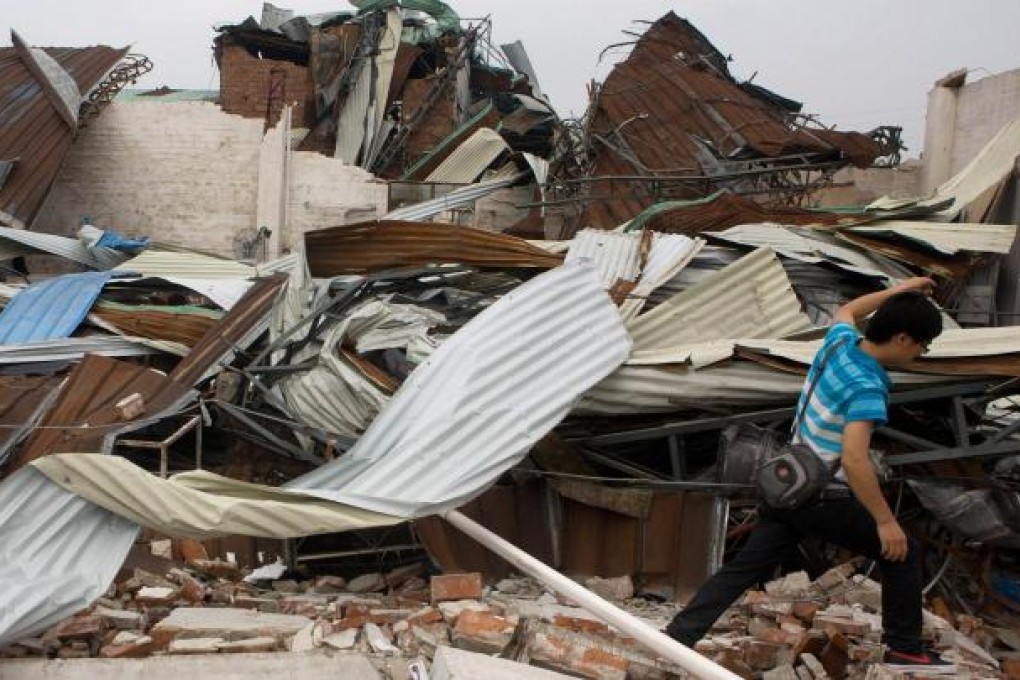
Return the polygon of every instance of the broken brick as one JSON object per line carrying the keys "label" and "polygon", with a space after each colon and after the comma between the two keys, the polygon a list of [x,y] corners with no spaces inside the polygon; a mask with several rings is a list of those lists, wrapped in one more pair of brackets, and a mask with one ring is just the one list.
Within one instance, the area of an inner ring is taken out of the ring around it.
{"label": "broken brick", "polygon": [[433,603],[480,598],[482,594],[482,578],[480,573],[464,573],[460,574],[451,574],[432,576],[431,581],[431,599]]}

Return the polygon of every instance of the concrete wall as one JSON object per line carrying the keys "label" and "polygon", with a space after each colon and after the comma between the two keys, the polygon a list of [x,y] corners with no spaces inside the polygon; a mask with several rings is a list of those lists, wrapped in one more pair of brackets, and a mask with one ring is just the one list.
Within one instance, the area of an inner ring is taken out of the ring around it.
{"label": "concrete wall", "polygon": [[964,83],[964,75],[960,72],[941,79],[929,93],[923,159],[922,192],[928,193],[964,168],[1004,125],[1020,115],[1020,68],[984,78],[971,83]]}
{"label": "concrete wall", "polygon": [[[386,211],[386,185],[365,171],[314,153],[290,152],[287,129],[273,130],[263,137],[263,121],[224,113],[217,105],[206,102],[118,102],[109,107],[77,140],[33,229],[66,235],[74,234],[86,214],[100,227],[111,227],[129,235],[148,235],[156,240],[233,255],[233,241],[236,233],[266,225],[273,233],[267,257],[273,257],[298,244],[303,231],[346,223],[381,215]],[[286,115],[280,125],[289,124]]]}
{"label": "concrete wall", "polygon": [[909,160],[894,168],[848,168],[841,170],[834,176],[832,185],[811,195],[810,205],[817,207],[859,205],[867,204],[882,196],[904,198],[918,196],[920,191],[921,167],[917,161]]}

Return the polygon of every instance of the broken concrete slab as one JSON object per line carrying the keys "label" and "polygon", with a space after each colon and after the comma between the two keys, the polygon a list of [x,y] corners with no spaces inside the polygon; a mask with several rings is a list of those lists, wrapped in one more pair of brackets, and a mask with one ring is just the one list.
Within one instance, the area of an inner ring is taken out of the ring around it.
{"label": "broken concrete slab", "polygon": [[439,647],[436,651],[430,676],[430,680],[475,680],[481,678],[488,680],[556,680],[574,677],[547,670],[473,652],[447,647]]}
{"label": "broken concrete slab", "polygon": [[170,615],[152,628],[152,637],[160,644],[166,644],[174,638],[221,637],[227,641],[266,636],[289,637],[296,634],[312,622],[307,617],[294,615],[264,613],[249,609],[227,608],[179,608],[172,611]]}
{"label": "broken concrete slab", "polygon": [[75,680],[107,677],[122,680],[179,680],[183,678],[215,678],[219,680],[277,680],[290,677],[299,677],[303,680],[382,680],[366,656],[351,654],[334,655],[321,652],[297,653],[284,652],[221,655],[169,656],[157,656],[141,659],[5,660],[3,666],[3,680]]}

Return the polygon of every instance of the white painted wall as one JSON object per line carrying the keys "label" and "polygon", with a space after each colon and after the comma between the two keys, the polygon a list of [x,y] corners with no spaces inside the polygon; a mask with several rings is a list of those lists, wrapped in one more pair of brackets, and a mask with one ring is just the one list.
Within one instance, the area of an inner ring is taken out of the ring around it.
{"label": "white painted wall", "polygon": [[923,156],[922,191],[927,194],[964,168],[1004,125],[1020,115],[1020,68],[984,78],[958,87],[935,86],[930,92],[926,118],[925,147]]}
{"label": "white painted wall", "polygon": [[303,232],[375,217],[386,213],[386,185],[363,170],[314,153],[288,151],[281,131],[271,131],[263,141],[263,121],[224,113],[216,104],[205,102],[130,102],[115,102],[84,131],[74,146],[33,228],[38,231],[74,235],[84,215],[90,215],[97,226],[113,228],[126,234],[232,255],[234,235],[239,231],[267,226],[274,232],[267,255],[273,257],[300,245]]}

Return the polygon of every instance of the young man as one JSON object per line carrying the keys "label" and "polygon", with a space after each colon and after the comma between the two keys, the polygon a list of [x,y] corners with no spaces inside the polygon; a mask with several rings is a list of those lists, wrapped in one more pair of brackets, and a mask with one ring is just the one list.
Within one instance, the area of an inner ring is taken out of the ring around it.
{"label": "young man", "polygon": [[[890,381],[884,368],[902,366],[921,356],[942,330],[941,314],[928,298],[935,284],[928,278],[913,278],[887,290],[857,298],[840,308],[808,375],[800,402],[806,399],[807,386],[815,379],[823,355],[832,347],[793,439],[804,443],[833,467],[838,460],[840,468],[820,498],[794,510],[761,509],[759,522],[741,552],[705,583],[682,612],[669,625],[665,632],[687,646],[693,646],[729,606],[750,587],[771,577],[776,566],[793,553],[802,536],[814,537],[841,546],[879,562],[882,575],[883,640],[888,647],[886,664],[929,673],[952,673],[954,667],[922,649],[922,574],[917,543],[907,538],[882,493],[868,453],[873,430],[886,422]],[[874,312],[862,339],[854,324]]]}

